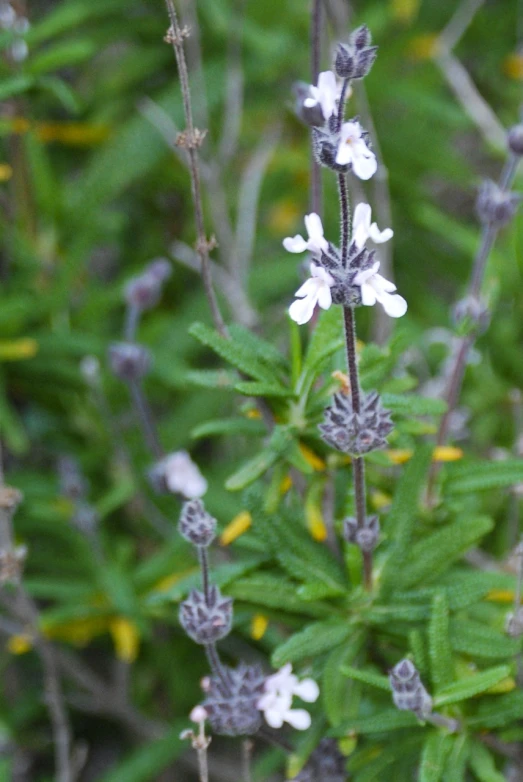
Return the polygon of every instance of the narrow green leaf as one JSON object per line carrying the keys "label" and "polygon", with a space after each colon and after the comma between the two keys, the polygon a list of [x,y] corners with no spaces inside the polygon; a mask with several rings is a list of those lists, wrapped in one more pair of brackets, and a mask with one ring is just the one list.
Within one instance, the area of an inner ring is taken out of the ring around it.
{"label": "narrow green leaf", "polygon": [[452,749],[447,759],[445,771],[443,777],[444,782],[466,782],[466,773],[467,763],[470,752],[471,746],[469,737],[465,734],[461,734],[454,737]]}
{"label": "narrow green leaf", "polygon": [[349,703],[349,690],[352,685],[343,674],[341,668],[353,662],[365,642],[365,634],[361,630],[353,632],[348,642],[332,650],[327,659],[324,669],[321,690],[323,704],[328,720],[333,727],[338,726],[348,715],[347,707]]}
{"label": "narrow green leaf", "polygon": [[469,763],[470,767],[479,781],[480,782],[506,782],[506,777],[496,769],[494,759],[486,747],[478,741],[474,741],[470,754]]}
{"label": "narrow green leaf", "polygon": [[427,537],[410,547],[407,562],[402,571],[397,573],[396,582],[403,588],[412,586],[420,582],[433,579],[449,568],[452,563],[461,558],[464,553],[492,529],[493,523],[489,517],[472,518],[466,517],[438,530]]}
{"label": "narrow green leaf", "polygon": [[332,609],[328,605],[317,602],[313,604],[304,602],[297,597],[295,584],[285,580],[280,576],[274,576],[266,574],[260,574],[236,581],[230,585],[227,591],[230,596],[250,603],[293,613],[322,618],[332,613]]}
{"label": "narrow green leaf", "polygon": [[439,692],[446,685],[454,680],[454,666],[449,635],[449,610],[446,594],[442,591],[434,596],[432,604],[432,613],[428,629],[429,653],[431,664],[432,681],[435,693]]}
{"label": "narrow green leaf", "polygon": [[382,393],[382,399],[383,405],[393,413],[405,415],[418,415],[423,416],[428,415],[439,416],[444,414],[447,408],[447,404],[444,400],[412,394],[404,394],[400,395],[389,393]]}
{"label": "narrow green leaf", "polygon": [[273,666],[278,668],[288,662],[292,662],[317,655],[330,650],[347,640],[353,632],[351,625],[345,620],[334,619],[323,622],[317,622],[307,626],[301,631],[293,635],[273,651],[271,659]]}
{"label": "narrow green leaf", "polygon": [[317,374],[321,369],[322,364],[328,356],[343,345],[343,327],[342,322],[341,309],[337,307],[333,307],[328,310],[321,311],[312,336],[309,345],[303,364],[303,374]]}
{"label": "narrow green leaf", "polygon": [[212,436],[233,435],[245,435],[250,436],[263,435],[266,431],[265,427],[262,421],[258,419],[240,418],[230,418],[226,419],[215,419],[196,426],[191,432],[191,438],[198,439]]}
{"label": "narrow green leaf", "polygon": [[344,675],[350,678],[361,682],[385,691],[391,693],[389,678],[386,676],[375,674],[369,671],[366,671],[348,666],[343,666],[341,670]]}
{"label": "narrow green leaf", "polygon": [[517,720],[523,719],[523,692],[518,689],[506,695],[493,695],[487,702],[480,704],[475,716],[468,719],[470,726],[488,729],[493,729],[513,726]]}
{"label": "narrow green leaf", "polygon": [[251,350],[253,354],[261,358],[264,362],[277,368],[286,374],[289,370],[289,363],[284,355],[270,342],[262,338],[248,329],[238,324],[233,324],[229,327],[229,331],[233,339],[240,342]]}
{"label": "narrow green leaf", "polygon": [[523,459],[508,459],[503,461],[494,461],[455,465],[448,469],[449,474],[445,486],[445,493],[450,494],[470,494],[477,491],[485,491],[494,488],[505,488],[523,482]]}
{"label": "narrow green leaf", "polygon": [[424,746],[421,761],[419,776],[419,782],[440,782],[445,766],[446,759],[452,748],[452,737],[440,732],[431,732]]}
{"label": "narrow green leaf", "polygon": [[504,659],[513,657],[521,647],[518,639],[511,639],[501,632],[476,621],[451,619],[450,624],[450,637],[452,648],[459,652],[475,657],[482,657],[488,659]]}
{"label": "narrow green leaf", "polygon": [[408,555],[414,525],[418,510],[418,503],[426,478],[431,461],[432,445],[423,445],[417,449],[412,459],[407,466],[397,487],[391,509],[384,523],[384,530],[393,542],[390,553],[384,565],[382,575],[382,582],[384,591],[396,581],[396,573],[400,571]]}
{"label": "narrow green leaf", "polygon": [[434,699],[434,704],[438,707],[462,701],[484,692],[505,679],[510,675],[510,667],[503,665],[486,670],[455,682],[441,689]]}
{"label": "narrow green leaf", "polygon": [[0,101],[4,101],[13,96],[25,92],[34,85],[35,81],[33,76],[25,75],[16,75],[7,78],[3,78],[0,83]]}
{"label": "narrow green leaf", "polygon": [[281,385],[276,385],[272,383],[242,381],[235,384],[235,390],[246,396],[259,397],[291,397],[295,396],[294,391]]}
{"label": "narrow green leaf", "polygon": [[245,488],[256,480],[268,470],[278,459],[278,454],[270,450],[266,449],[261,451],[226,480],[225,487],[230,491],[238,491]]}
{"label": "narrow green leaf", "polygon": [[401,711],[397,709],[389,709],[370,717],[361,717],[352,719],[329,731],[329,735],[341,737],[346,736],[348,732],[354,732],[363,735],[368,735],[416,727],[421,725],[413,713],[409,711]]}
{"label": "narrow green leaf", "polygon": [[101,777],[99,782],[153,782],[159,778],[162,771],[169,767],[186,748],[186,743],[180,739],[180,732],[187,727],[187,722],[179,722],[163,737],[138,748],[131,753],[113,769]]}
{"label": "narrow green leaf", "polygon": [[196,322],[189,328],[189,333],[196,338],[203,344],[209,347],[220,356],[242,372],[268,385],[279,385],[278,377],[274,369],[257,358],[247,346],[238,340],[228,339],[221,336],[213,329],[202,323]]}

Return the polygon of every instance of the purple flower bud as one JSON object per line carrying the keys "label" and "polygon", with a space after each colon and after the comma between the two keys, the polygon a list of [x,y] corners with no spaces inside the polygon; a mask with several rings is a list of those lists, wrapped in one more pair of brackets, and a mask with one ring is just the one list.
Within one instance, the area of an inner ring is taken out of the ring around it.
{"label": "purple flower bud", "polygon": [[197,499],[184,503],[181,515],[178,528],[181,535],[189,542],[196,546],[202,547],[206,547],[210,545],[215,537],[217,522],[205,509],[203,502]]}
{"label": "purple flower bud", "polygon": [[207,602],[203,593],[193,589],[189,596],[180,606],[180,623],[187,634],[198,644],[207,645],[215,642],[227,636],[232,628],[233,604],[232,599],[224,597],[216,586],[211,586],[209,590],[209,598]]}
{"label": "purple flower bud", "polygon": [[521,123],[514,126],[509,130],[507,139],[509,148],[515,155],[522,156],[523,154],[523,124]]}
{"label": "purple flower bud", "polygon": [[146,269],[146,274],[148,274],[160,284],[164,283],[172,274],[172,266],[168,260],[164,258],[158,258],[151,262]]}
{"label": "purple flower bud", "polygon": [[473,332],[479,335],[484,333],[488,328],[490,321],[490,312],[485,302],[478,298],[473,296],[469,296],[457,302],[452,313],[454,322],[457,326],[468,332]]}
{"label": "purple flower bud", "polygon": [[502,190],[497,184],[490,180],[487,180],[482,183],[478,196],[476,205],[478,216],[483,224],[490,225],[500,228],[509,222],[513,217],[518,207],[520,199],[520,195]]}
{"label": "purple flower bud", "polygon": [[305,766],[300,772],[291,782],[347,782],[346,759],[340,751],[336,739],[324,738],[311,755]]}
{"label": "purple flower bud", "polygon": [[109,361],[112,372],[120,379],[127,382],[137,380],[143,377],[149,371],[151,363],[151,357],[149,352],[145,347],[132,343],[113,343],[109,348]]}
{"label": "purple flower bud", "polygon": [[350,42],[354,47],[358,51],[363,49],[369,46],[371,42],[371,34],[369,29],[366,25],[362,25],[355,30],[350,37]]}
{"label": "purple flower bud", "polygon": [[380,529],[379,520],[377,516],[371,516],[366,518],[364,527],[358,527],[356,518],[348,518],[344,520],[343,527],[343,535],[346,541],[357,545],[361,551],[368,552],[373,551],[376,547],[379,539]]}
{"label": "purple flower bud", "polygon": [[319,427],[322,437],[329,445],[343,452],[358,456],[387,447],[386,438],[393,429],[393,424],[390,418],[390,412],[382,407],[381,400],[377,392],[362,395],[360,413],[354,413],[350,397],[341,391],[333,396],[333,403],[325,411],[325,420]]}
{"label": "purple flower bud", "polygon": [[353,78],[355,65],[355,58],[352,53],[350,48],[346,45],[341,43],[337,46],[335,58],[335,69],[336,73],[340,78],[347,79]]}
{"label": "purple flower bud", "polygon": [[263,694],[265,677],[260,666],[256,665],[249,666],[241,663],[237,669],[223,668],[223,676],[214,676],[207,679],[205,689],[206,697],[202,705],[207,713],[209,721],[214,732],[220,735],[234,736],[245,735],[253,735],[262,726],[262,717],[257,705],[258,701]]}
{"label": "purple flower bud", "polygon": [[392,695],[394,703],[399,710],[406,710],[414,712],[419,719],[425,719],[432,713],[432,699],[427,692],[422,683],[418,672],[413,663],[409,659],[405,659],[399,662],[390,672],[389,679],[392,690]]}

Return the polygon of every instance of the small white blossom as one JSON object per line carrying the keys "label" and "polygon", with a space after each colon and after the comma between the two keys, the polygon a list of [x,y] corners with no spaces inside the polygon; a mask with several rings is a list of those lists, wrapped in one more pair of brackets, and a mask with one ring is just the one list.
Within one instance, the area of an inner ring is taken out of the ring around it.
{"label": "small white blossom", "polygon": [[334,285],[334,278],[322,267],[311,263],[310,267],[311,277],[296,291],[295,295],[297,298],[289,308],[289,314],[292,320],[301,325],[309,321],[313,314],[316,304],[317,304],[323,309],[329,309],[332,303],[332,297],[330,288]]}
{"label": "small white blossom", "polygon": [[336,158],[336,163],[340,165],[345,165],[352,164],[352,169],[355,175],[364,180],[368,180],[373,176],[377,169],[377,163],[375,155],[367,146],[362,136],[362,130],[361,125],[357,122],[352,121],[343,124],[340,133],[340,141]]}
{"label": "small white blossom", "polygon": [[293,237],[288,237],[283,240],[283,246],[288,252],[297,253],[301,253],[307,250],[316,255],[321,255],[321,251],[328,251],[328,243],[324,236],[323,226],[320,218],[315,212],[305,216],[304,220],[308,235],[308,239],[306,241],[300,234]]}
{"label": "small white blossom", "polygon": [[208,713],[202,705],[196,705],[191,711],[189,717],[190,720],[195,723],[198,724],[205,722],[208,718]]}
{"label": "small white blossom", "polygon": [[393,237],[393,229],[387,228],[380,232],[376,223],[371,223],[371,207],[365,203],[359,203],[354,212],[352,234],[352,241],[355,242],[358,249],[362,249],[369,238],[376,244],[387,242]]}
{"label": "small white blossom", "polygon": [[331,71],[326,71],[319,74],[317,86],[310,85],[309,90],[309,97],[305,99],[304,104],[307,108],[313,108],[319,104],[325,121],[327,121],[337,111],[337,102],[340,96],[341,86],[337,82],[335,74]]}
{"label": "small white blossom", "polygon": [[164,471],[165,481],[167,487],[171,492],[180,494],[189,499],[199,498],[204,495],[208,487],[207,481],[202,475],[198,467],[191,459],[189,455],[186,451],[179,451],[168,455],[165,459],[162,466]]}
{"label": "small white blossom", "polygon": [[395,285],[377,273],[380,266],[380,262],[376,262],[370,269],[359,271],[354,278],[354,285],[361,286],[362,304],[369,306],[375,305],[376,301],[381,303],[386,313],[390,316],[396,318],[403,316],[407,310],[407,303],[405,299],[398,294],[392,294],[396,289]]}
{"label": "small white blossom", "polygon": [[301,681],[292,673],[292,664],[287,664],[275,674],[267,678],[265,682],[265,693],[258,701],[257,708],[264,712],[264,717],[269,726],[276,729],[281,728],[285,721],[297,730],[305,730],[309,728],[311,723],[310,713],[303,709],[292,709],[292,699],[296,696],[309,703],[315,702],[319,695],[319,689],[317,683],[312,679],[308,678]]}

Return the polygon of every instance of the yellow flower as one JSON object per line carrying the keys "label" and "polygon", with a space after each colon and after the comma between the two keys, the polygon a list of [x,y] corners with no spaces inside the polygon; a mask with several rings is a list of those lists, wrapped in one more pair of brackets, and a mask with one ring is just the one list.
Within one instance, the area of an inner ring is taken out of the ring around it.
{"label": "yellow flower", "polygon": [[29,338],[20,338],[20,339],[0,341],[0,360],[7,361],[15,361],[29,359],[35,356],[38,351],[38,343],[35,339]]}
{"label": "yellow flower", "polygon": [[305,460],[313,469],[317,471],[321,471],[325,470],[326,466],[325,462],[316,454],[309,447],[302,443],[299,444],[299,449]]}
{"label": "yellow flower", "polygon": [[269,619],[265,615],[257,614],[252,617],[251,628],[250,633],[253,640],[261,640],[264,636],[269,624]]}
{"label": "yellow flower", "polygon": [[10,654],[21,655],[31,650],[32,646],[32,640],[31,636],[24,634],[18,635],[11,636],[7,642],[6,647]]}
{"label": "yellow flower", "polygon": [[252,515],[247,511],[242,511],[227,525],[220,538],[221,545],[225,546],[231,543],[247,531],[252,524]]}
{"label": "yellow flower", "polygon": [[140,638],[138,629],[135,623],[123,617],[116,617],[111,621],[109,629],[113,638],[116,655],[120,660],[130,664],[135,660],[138,654]]}

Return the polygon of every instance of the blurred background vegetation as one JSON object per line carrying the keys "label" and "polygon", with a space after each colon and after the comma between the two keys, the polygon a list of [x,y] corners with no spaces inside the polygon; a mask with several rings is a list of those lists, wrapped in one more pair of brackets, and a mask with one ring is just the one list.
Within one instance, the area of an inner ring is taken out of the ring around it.
{"label": "blurred background vegetation", "polygon": [[[107,372],[106,347],[123,333],[123,284],[155,256],[172,259],[173,271],[160,305],[144,317],[138,338],[154,353],[154,369],[145,384],[166,450],[188,449],[211,484],[206,504],[224,526],[243,509],[241,497],[224,489],[224,481],[254,449],[245,438],[194,437],[198,425],[242,407],[228,392],[207,388],[198,371],[214,361],[187,330],[194,320],[210,322],[199,276],[175,259],[195,243],[188,173],[168,142],[184,124],[173,50],[163,42],[168,22],[162,0],[44,0],[26,5],[18,0],[11,5],[31,26],[1,31],[0,284],[0,432],[6,480],[25,494],[15,521],[16,538],[27,544],[26,587],[40,603],[45,634],[74,649],[102,676],[124,690],[143,713],[174,725],[172,734],[143,750],[139,743],[155,735],[149,723],[141,730],[79,697],[70,703],[74,733],[89,749],[83,780],[190,779],[190,770],[175,771],[172,764],[181,747],[176,737],[199,696],[198,679],[207,671],[204,658],[178,629],[176,605],[149,600],[195,568],[189,549],[174,532],[180,506],[174,498],[154,498],[143,476],[149,462],[124,386]],[[409,303],[409,317],[395,327],[410,342],[415,376],[425,383],[437,370],[442,348],[428,344],[427,329],[450,326],[449,311],[467,278],[479,236],[474,211],[475,188],[485,174],[496,178],[504,156],[494,135],[486,139],[451,89],[438,62],[440,34],[459,4],[454,0],[378,0],[346,4],[339,0],[340,11],[350,11],[352,25],[367,23],[381,52],[365,86],[383,162],[388,170],[394,239],[393,262],[397,286]],[[207,106],[200,74],[194,77],[196,124],[209,130],[202,157],[211,162],[223,135],[230,61],[240,42],[245,91],[239,145],[219,176],[233,223],[260,180],[256,236],[249,270],[244,266],[248,304],[245,318],[286,353],[290,332],[285,310],[297,285],[296,263],[282,250],[281,237],[299,232],[308,206],[309,132],[293,114],[293,82],[309,79],[309,7],[304,0],[241,2],[233,0],[184,0],[180,9],[189,21],[197,6]],[[478,344],[483,361],[470,369],[463,399],[470,411],[469,439],[482,456],[514,444],[513,389],[523,387],[523,297],[523,217],[504,232],[490,262],[488,288],[495,308],[491,328]],[[454,51],[501,125],[517,122],[523,78],[523,7],[520,0],[486,0]],[[3,779],[51,780],[52,751],[38,663],[27,642],[19,637],[3,640],[0,716],[5,749]],[[89,500],[98,512],[101,553],[71,525],[72,507],[60,494],[56,463],[63,455],[77,459],[89,483]],[[252,610],[239,613],[235,653],[250,654]],[[326,181],[324,217],[328,232],[335,237],[339,220],[333,182]],[[88,354],[101,361],[100,387],[90,388],[80,368]],[[501,525],[486,545],[496,556],[506,552],[507,525]],[[367,113],[365,95],[355,92],[353,113]],[[234,295],[222,303],[229,321],[237,317]],[[503,515],[509,499],[496,496],[491,511]],[[188,41],[190,62],[198,61],[198,39]],[[363,339],[373,334],[369,313],[363,313]],[[207,214],[216,209],[212,187],[207,189]],[[329,33],[331,41],[348,33],[339,28]],[[369,200],[384,197],[369,185]],[[218,216],[208,233],[224,227]],[[329,67],[327,39],[322,67]]]}

